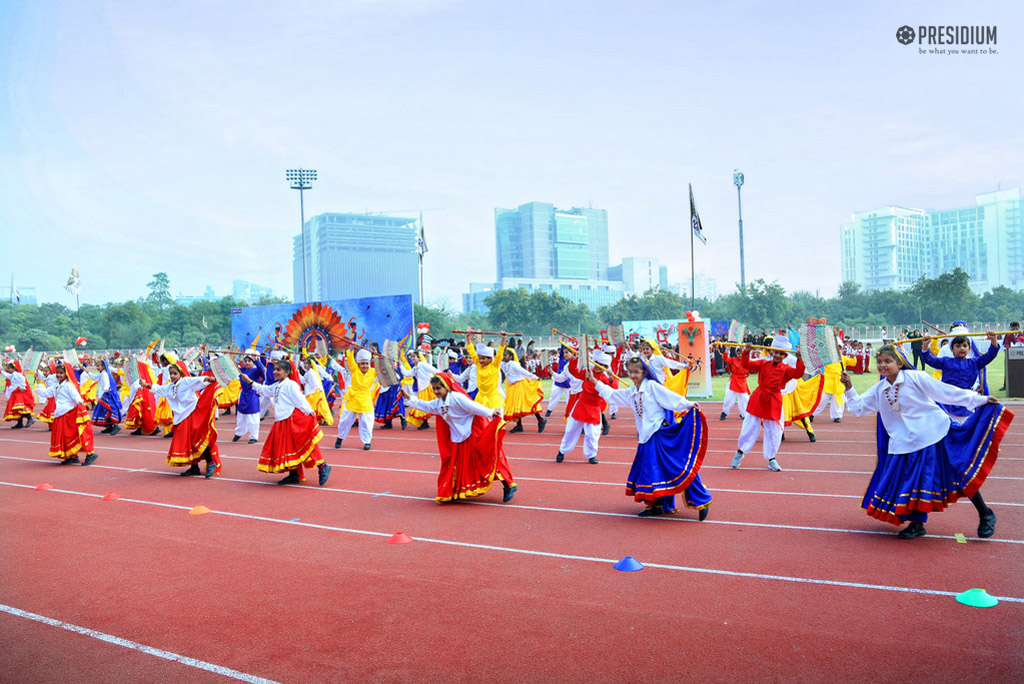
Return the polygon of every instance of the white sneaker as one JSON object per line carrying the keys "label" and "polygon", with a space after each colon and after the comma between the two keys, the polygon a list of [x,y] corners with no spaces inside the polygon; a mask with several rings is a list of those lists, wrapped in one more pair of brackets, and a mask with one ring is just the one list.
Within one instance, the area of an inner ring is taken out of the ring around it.
{"label": "white sneaker", "polygon": [[738,469],[742,460],[744,456],[743,452],[737,450],[732,460],[732,465],[731,463],[733,469]]}
{"label": "white sneaker", "polygon": [[768,465],[769,469],[775,472],[779,472],[783,470],[775,458],[773,458],[768,461]]}

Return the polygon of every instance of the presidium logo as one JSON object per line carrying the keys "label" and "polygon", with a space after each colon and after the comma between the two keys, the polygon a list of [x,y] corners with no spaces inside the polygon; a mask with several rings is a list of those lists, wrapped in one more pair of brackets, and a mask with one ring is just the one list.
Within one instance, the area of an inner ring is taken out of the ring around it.
{"label": "presidium logo", "polygon": [[939,46],[950,46],[948,47],[919,47],[919,54],[999,54],[994,47],[997,43],[997,26],[918,26],[916,30],[907,24],[897,29],[896,38],[900,44],[909,45],[916,41],[918,45]]}

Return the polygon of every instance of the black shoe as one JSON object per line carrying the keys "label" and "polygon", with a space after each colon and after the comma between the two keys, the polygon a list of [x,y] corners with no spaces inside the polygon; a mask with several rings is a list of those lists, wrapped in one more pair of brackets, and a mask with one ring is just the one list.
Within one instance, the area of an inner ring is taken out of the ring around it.
{"label": "black shoe", "polygon": [[29,416],[25,425],[26,428],[31,426],[36,422],[34,418],[31,416]]}
{"label": "black shoe", "polygon": [[370,450],[371,448],[371,443],[364,443],[362,447],[363,450]]}
{"label": "black shoe", "polygon": [[995,525],[997,519],[995,514],[990,508],[986,514],[979,517],[978,537],[983,538],[987,538],[992,537],[994,533]]}
{"label": "black shoe", "polygon": [[183,477],[190,476],[194,476],[202,474],[202,473],[197,463],[192,463],[188,469],[180,473],[179,476]]}
{"label": "black shoe", "polygon": [[23,421],[20,417],[18,421],[15,425],[11,426],[11,429],[20,429],[24,428]]}
{"label": "black shoe", "polygon": [[601,435],[604,436],[610,434],[610,425],[602,414],[602,420]]}
{"label": "black shoe", "polygon": [[159,434],[160,430],[159,427],[152,432],[145,436],[155,436]]}
{"label": "black shoe", "polygon": [[615,420],[617,419],[617,415],[615,414],[611,414],[609,417],[610,420]]}
{"label": "black shoe", "polygon": [[646,508],[638,513],[638,517],[646,517],[659,516],[664,514],[664,510],[663,506],[659,505],[653,505]]}
{"label": "black shoe", "polygon": [[504,488],[503,503],[507,503],[512,500],[519,486],[515,485],[509,486],[506,481],[502,481],[503,486]]}
{"label": "black shoe", "polygon": [[545,415],[544,413],[545,417],[550,417],[551,413],[552,413],[551,410],[546,410]]}
{"label": "black shoe", "polygon": [[107,427],[100,431],[100,434],[110,434],[113,426],[107,426]]}
{"label": "black shoe", "polygon": [[812,424],[814,421],[815,416],[814,415],[810,415],[812,416],[809,416],[809,420]]}
{"label": "black shoe", "polygon": [[710,508],[709,506],[705,506],[699,510],[698,517],[699,521],[704,521],[708,516]]}
{"label": "black shoe", "polygon": [[319,472],[318,485],[321,486],[325,485],[328,481],[331,469],[331,465],[323,464],[318,468]]}
{"label": "black shoe", "polygon": [[547,419],[543,417],[538,423],[538,433],[543,433],[546,427],[547,423]]}
{"label": "black shoe", "polygon": [[428,422],[424,421],[417,429],[420,430],[424,430],[429,429],[430,426],[429,426]]}
{"label": "black shoe", "polygon": [[384,430],[386,430],[393,429],[393,425],[391,421],[387,421],[382,424],[379,429]]}
{"label": "black shoe", "polygon": [[555,460],[558,464],[564,461],[564,455],[563,453],[559,451],[556,456]]}
{"label": "black shoe", "polygon": [[76,464],[80,463],[78,455],[67,458],[60,461],[59,465],[65,465]]}
{"label": "black shoe", "polygon": [[90,465],[96,461],[98,457],[98,453],[94,452],[93,453],[86,455],[85,459],[82,464],[84,466]]}
{"label": "black shoe", "polygon": [[287,476],[276,483],[280,485],[297,484],[301,482],[297,469],[295,470],[291,470]]}
{"label": "black shoe", "polygon": [[596,456],[588,458],[588,463],[593,464],[598,464],[598,460]]}
{"label": "black shoe", "polygon": [[521,423],[517,423],[517,425],[510,430],[509,429],[509,433],[520,433],[524,432],[524,429]]}
{"label": "black shoe", "polygon": [[407,427],[407,421],[405,417],[403,416],[404,417],[400,417],[401,427],[402,430],[405,430]]}
{"label": "black shoe", "polygon": [[130,434],[134,436],[138,436],[142,435],[142,428],[139,428],[130,433]]}
{"label": "black shoe", "polygon": [[225,416],[231,415],[231,411],[230,407],[226,409],[225,409],[223,413],[220,415]]}
{"label": "black shoe", "polygon": [[164,435],[164,438],[172,438],[173,436],[173,431]]}
{"label": "black shoe", "polygon": [[205,471],[204,476],[207,479],[211,478],[214,474],[217,468],[217,464],[211,460],[207,464]]}
{"label": "black shoe", "polygon": [[340,449],[342,445],[342,441],[344,441],[340,438],[336,438],[333,449]]}
{"label": "black shoe", "polygon": [[247,443],[250,444],[254,444],[258,442],[258,440],[253,438],[250,438]]}
{"label": "black shoe", "polygon": [[785,442],[785,433],[783,432],[781,436],[781,440],[779,440]]}
{"label": "black shoe", "polygon": [[923,523],[917,522],[911,522],[908,526],[899,532],[897,536],[902,539],[910,539],[926,535],[926,531]]}
{"label": "black shoe", "polygon": [[840,423],[842,422],[841,418],[836,418],[832,420],[834,421],[832,422],[836,423]]}
{"label": "black shoe", "polygon": [[239,435],[234,435],[231,441],[234,442],[238,442],[241,438],[241,436]]}
{"label": "black shoe", "polygon": [[728,415],[724,412],[722,412],[719,419],[720,421],[724,421],[727,420]]}
{"label": "black shoe", "polygon": [[816,434],[812,433],[808,433],[808,437],[810,442],[816,442],[817,440]]}

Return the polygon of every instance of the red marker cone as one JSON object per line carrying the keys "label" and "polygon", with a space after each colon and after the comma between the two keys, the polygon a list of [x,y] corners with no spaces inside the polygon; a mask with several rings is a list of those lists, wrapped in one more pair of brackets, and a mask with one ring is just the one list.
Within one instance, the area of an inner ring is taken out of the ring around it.
{"label": "red marker cone", "polygon": [[42,482],[34,489],[37,491],[44,491],[54,488],[51,484],[46,482]]}
{"label": "red marker cone", "polygon": [[187,512],[191,515],[200,515],[210,513],[212,510],[203,505],[197,505],[192,509]]}
{"label": "red marker cone", "polygon": [[402,544],[410,542],[414,540],[404,532],[400,532],[395,534],[387,540],[387,543],[396,544]]}
{"label": "red marker cone", "polygon": [[101,499],[101,501],[114,501],[120,499],[120,495],[112,491],[105,494]]}

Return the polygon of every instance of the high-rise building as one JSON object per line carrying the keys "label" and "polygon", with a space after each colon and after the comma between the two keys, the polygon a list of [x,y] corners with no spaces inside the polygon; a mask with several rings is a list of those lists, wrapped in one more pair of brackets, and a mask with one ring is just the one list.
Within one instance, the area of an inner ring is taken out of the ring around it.
{"label": "high-rise building", "polygon": [[920,277],[933,278],[959,267],[969,274],[971,289],[979,294],[1001,285],[1017,289],[1024,287],[1024,204],[1020,188],[976,195],[976,206],[944,210],[924,210],[892,206],[853,214],[853,223],[841,225],[843,280],[857,282],[867,291],[886,289],[902,290],[911,287]]}
{"label": "high-rise building", "polygon": [[572,280],[606,280],[608,276],[608,241],[607,212],[601,209],[585,208],[559,209],[548,203],[531,202],[514,209],[496,208],[495,217],[498,279],[513,278]]}
{"label": "high-rise building", "polygon": [[[369,214],[325,213],[310,218],[306,224],[306,277],[309,300],[328,300],[404,294],[411,294],[416,302],[420,301],[418,229],[416,219]],[[294,298],[296,302],[305,301],[303,290],[302,234],[294,237],[293,268]]]}
{"label": "high-rise building", "polygon": [[659,259],[648,257],[626,257],[619,266],[609,267],[609,279],[621,281],[625,294],[631,294],[642,295],[649,290],[657,288],[663,289],[668,287],[667,267],[661,264]]}

